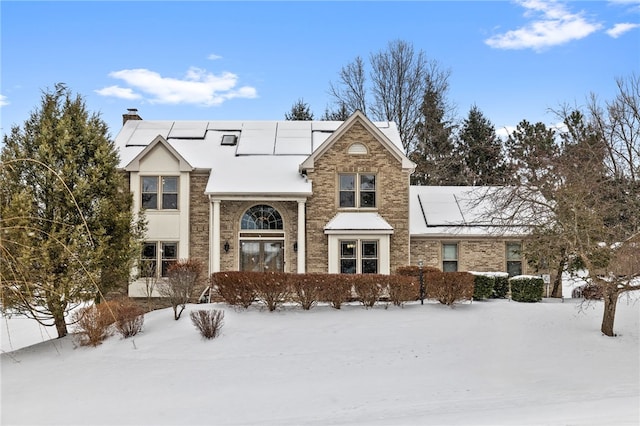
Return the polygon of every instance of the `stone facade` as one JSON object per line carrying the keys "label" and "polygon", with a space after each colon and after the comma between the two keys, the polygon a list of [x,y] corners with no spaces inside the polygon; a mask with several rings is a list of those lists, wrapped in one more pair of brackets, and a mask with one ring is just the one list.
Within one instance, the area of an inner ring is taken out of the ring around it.
{"label": "stone facade", "polygon": [[[248,209],[256,205],[264,204],[272,207],[278,211],[281,215],[283,220],[283,225],[284,239],[277,237],[276,239],[283,241],[284,253],[284,272],[296,272],[297,253],[294,252],[293,247],[297,233],[297,203],[286,201],[263,202],[249,201],[222,201],[220,209],[221,222],[220,235],[220,244],[222,248],[227,242],[229,245],[229,252],[222,250],[221,255],[220,267],[222,271],[239,270],[240,261],[239,238],[241,232],[240,227],[241,218]],[[269,235],[266,232],[262,237]]]}
{"label": "stone facade", "polygon": [[[323,155],[316,159],[314,170],[308,172],[308,178],[312,181],[313,195],[307,200],[307,272],[327,272],[328,262],[328,239],[324,232],[325,225],[340,211],[353,211],[358,209],[340,209],[338,173],[371,173],[376,175],[376,209],[361,209],[361,211],[377,211],[394,229],[390,239],[390,260],[391,272],[400,266],[407,265],[409,261],[409,176],[408,171],[403,171],[401,162],[396,158],[359,122],[355,122]],[[348,154],[349,147],[356,142],[365,145],[367,154]]]}
{"label": "stone facade", "polygon": [[[507,270],[506,247],[507,242],[520,242],[519,240],[490,238],[457,239],[447,238],[418,238],[414,237],[411,241],[411,264],[416,265],[421,259],[425,265],[442,269],[443,265],[442,250],[442,245],[448,243],[458,243],[458,271],[489,272],[499,272]],[[522,257],[522,274],[528,274],[532,272],[525,259]]]}
{"label": "stone facade", "polygon": [[193,172],[190,174],[189,227],[189,243],[190,241],[189,254],[190,258],[197,259],[207,266],[209,262],[209,213],[209,205],[208,198],[205,194],[206,185],[209,178],[209,172]]}

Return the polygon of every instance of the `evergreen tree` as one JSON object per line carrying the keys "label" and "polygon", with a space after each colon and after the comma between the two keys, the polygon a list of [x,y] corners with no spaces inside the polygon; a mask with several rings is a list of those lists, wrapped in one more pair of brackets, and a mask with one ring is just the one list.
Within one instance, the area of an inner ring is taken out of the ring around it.
{"label": "evergreen tree", "polygon": [[553,129],[549,129],[541,122],[534,124],[530,123],[526,120],[522,120],[508,138],[505,144],[509,161],[510,179],[511,184],[528,184],[537,186],[543,193],[547,190],[553,190],[554,180],[552,167],[560,151],[556,140],[556,133]]}
{"label": "evergreen tree", "polygon": [[449,109],[445,100],[446,88],[446,78],[440,82],[429,78],[421,106],[421,118],[416,127],[416,135],[417,143],[415,149],[409,154],[409,158],[416,164],[416,169],[411,178],[411,185],[461,185],[461,162],[456,152],[453,137],[455,126],[453,122],[448,116]]}
{"label": "evergreen tree", "polygon": [[308,121],[313,120],[313,115],[310,111],[309,105],[301,98],[292,106],[290,113],[285,113],[285,119],[288,121]]}
{"label": "evergreen tree", "polygon": [[339,109],[332,111],[328,108],[326,109],[324,114],[321,120],[324,121],[345,121],[351,114],[344,103],[341,103]]}
{"label": "evergreen tree", "polygon": [[466,179],[468,185],[503,185],[507,180],[507,169],[502,150],[502,142],[496,134],[494,126],[482,113],[475,104],[470,110],[468,116],[463,122],[459,136],[458,146],[465,165]]}
{"label": "evergreen tree", "polygon": [[82,97],[73,95],[64,85],[58,84],[53,92],[44,92],[39,109],[33,111],[22,127],[14,126],[4,140],[4,146],[0,155],[0,278],[2,296],[2,308],[25,314],[48,326],[55,325],[59,338],[67,335],[66,314],[81,302],[92,300],[116,288],[126,288],[136,248],[136,233],[131,211],[131,197],[122,174],[117,171],[118,158],[114,144],[109,140],[107,126],[97,115],[88,113]]}

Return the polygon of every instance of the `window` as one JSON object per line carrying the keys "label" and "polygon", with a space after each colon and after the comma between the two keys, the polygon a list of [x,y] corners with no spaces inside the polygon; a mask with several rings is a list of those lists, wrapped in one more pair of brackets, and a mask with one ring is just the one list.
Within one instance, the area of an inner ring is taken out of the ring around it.
{"label": "window", "polygon": [[506,249],[507,271],[510,276],[522,275],[522,261],[521,252],[522,250],[521,243],[517,242],[506,242]]}
{"label": "window", "polygon": [[280,213],[272,207],[265,205],[256,205],[247,210],[244,214],[241,220],[241,230],[283,230],[283,222]]}
{"label": "window", "polygon": [[142,179],[142,207],[146,209],[178,209],[178,177],[174,176],[144,176]]}
{"label": "window", "polygon": [[[140,264],[140,276],[144,278],[156,277],[166,277],[170,266],[177,261],[177,243],[173,242],[144,242],[142,250],[142,256]],[[158,271],[158,265],[160,265],[160,269]]]}
{"label": "window", "polygon": [[369,273],[374,274],[378,273],[378,241],[372,241],[344,240],[340,242],[340,273],[350,274],[361,273]]}
{"label": "window", "polygon": [[458,243],[448,243],[442,245],[443,268],[441,269],[445,272],[458,272]]}
{"label": "window", "polygon": [[352,207],[357,208],[376,208],[376,175],[372,174],[339,174],[339,207],[346,208]]}

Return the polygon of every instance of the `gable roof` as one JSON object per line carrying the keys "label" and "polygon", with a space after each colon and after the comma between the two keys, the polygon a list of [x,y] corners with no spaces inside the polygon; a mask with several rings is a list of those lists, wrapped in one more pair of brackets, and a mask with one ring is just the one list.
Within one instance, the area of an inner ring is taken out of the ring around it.
{"label": "gable roof", "polygon": [[[402,144],[396,129],[397,140],[393,141],[384,133],[382,132],[380,127],[368,119],[360,110],[356,110],[353,114],[336,129],[300,166],[300,170],[313,169],[315,164],[315,160],[320,157],[349,129],[357,122],[361,123],[365,127],[402,165],[403,169],[414,170],[417,165],[407,158],[401,148]],[[387,123],[391,126],[395,127],[395,123]]]}
{"label": "gable roof", "polygon": [[[312,191],[311,183],[300,172],[299,166],[312,155],[339,131],[346,129],[345,123],[352,123],[358,118],[387,147],[404,161],[399,133],[395,124],[386,122],[374,123],[365,118],[360,112],[345,122],[335,121],[166,121],[131,120],[126,122],[114,140],[120,156],[120,167],[128,171],[136,171],[140,161],[157,143],[162,143],[181,162],[181,171],[186,164],[192,170],[210,170],[211,174],[205,190],[206,194],[219,197],[279,196],[291,199],[310,196]],[[234,145],[222,145],[222,139],[226,134],[237,137]]]}
{"label": "gable roof", "polygon": [[178,162],[180,171],[191,171],[194,169],[175,148],[171,146],[163,136],[158,135],[152,142],[141,150],[124,168],[125,171],[139,171],[140,161],[142,159],[150,152],[160,145],[167,149]]}

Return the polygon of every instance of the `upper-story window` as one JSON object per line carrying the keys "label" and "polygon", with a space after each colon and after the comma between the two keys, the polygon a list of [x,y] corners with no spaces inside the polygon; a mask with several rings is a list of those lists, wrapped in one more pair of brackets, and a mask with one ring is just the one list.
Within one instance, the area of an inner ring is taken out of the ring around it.
{"label": "upper-story window", "polygon": [[178,182],[179,178],[176,176],[144,176],[142,179],[142,207],[145,209],[178,209]]}
{"label": "upper-story window", "polygon": [[366,174],[354,173],[352,174],[339,174],[339,206],[342,208],[376,208],[376,174]]}

